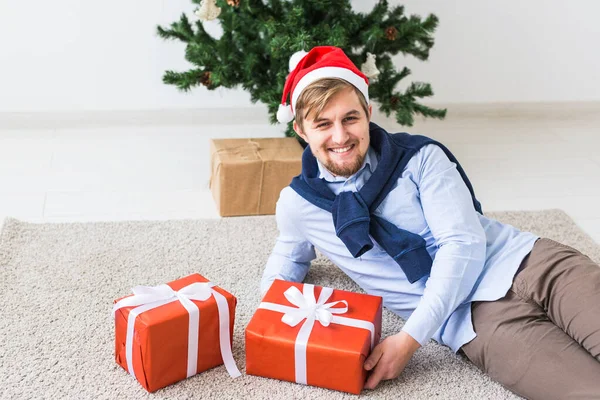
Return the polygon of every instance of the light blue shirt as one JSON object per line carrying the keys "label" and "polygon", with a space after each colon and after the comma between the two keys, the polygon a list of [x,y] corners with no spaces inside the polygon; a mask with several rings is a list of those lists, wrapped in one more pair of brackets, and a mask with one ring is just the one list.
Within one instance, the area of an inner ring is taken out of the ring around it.
{"label": "light blue shirt", "polygon": [[[503,297],[511,287],[514,276],[522,260],[531,250],[538,236],[528,232],[522,232],[513,227],[482,215],[474,210],[472,197],[456,167],[438,146],[430,144],[421,148],[409,161],[397,184],[376,210],[375,214],[395,224],[400,228],[420,235],[426,242],[427,250],[434,262],[430,274],[411,284],[395,261],[373,240],[374,248],[355,259],[336,235],[331,213],[314,206],[289,187],[283,188],[277,205],[276,214],[279,236],[263,273],[261,289],[264,294],[274,279],[302,282],[305,277],[312,261],[316,256],[315,249],[319,250],[369,294],[381,296],[386,307],[406,320],[403,330],[424,346],[431,338],[452,348],[455,352],[476,336],[472,324],[470,303],[474,301],[492,301]],[[360,190],[377,166],[378,154],[370,147],[360,170],[349,178],[335,177],[319,163],[320,174],[334,193]]]}

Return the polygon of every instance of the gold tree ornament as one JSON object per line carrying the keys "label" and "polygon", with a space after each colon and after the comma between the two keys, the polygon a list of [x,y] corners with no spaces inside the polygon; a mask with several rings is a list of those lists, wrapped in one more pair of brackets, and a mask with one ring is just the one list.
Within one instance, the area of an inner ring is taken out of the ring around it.
{"label": "gold tree ornament", "polygon": [[215,19],[219,16],[221,12],[221,8],[216,6],[216,0],[202,0],[198,9],[193,13],[202,21],[210,21]]}
{"label": "gold tree ornament", "polygon": [[385,30],[385,32],[386,38],[391,41],[396,40],[397,35],[398,31],[395,27],[391,26]]}
{"label": "gold tree ornament", "polygon": [[240,0],[227,0],[227,4],[230,6],[234,7],[238,7],[240,3]]}
{"label": "gold tree ornament", "polygon": [[376,63],[376,55],[375,55],[371,53],[367,53],[367,58],[366,62],[362,64],[361,69],[361,70],[369,79],[376,80],[380,72],[377,68]]}

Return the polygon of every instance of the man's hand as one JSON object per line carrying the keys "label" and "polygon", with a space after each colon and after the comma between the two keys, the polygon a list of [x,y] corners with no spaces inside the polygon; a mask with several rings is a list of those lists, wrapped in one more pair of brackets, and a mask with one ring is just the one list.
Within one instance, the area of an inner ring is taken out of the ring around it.
{"label": "man's hand", "polygon": [[365,389],[374,389],[379,384],[381,380],[393,379],[399,376],[417,349],[422,346],[408,334],[403,331],[395,335],[390,336],[385,339],[375,347],[370,355],[366,360],[364,364],[364,368],[372,371],[365,385]]}

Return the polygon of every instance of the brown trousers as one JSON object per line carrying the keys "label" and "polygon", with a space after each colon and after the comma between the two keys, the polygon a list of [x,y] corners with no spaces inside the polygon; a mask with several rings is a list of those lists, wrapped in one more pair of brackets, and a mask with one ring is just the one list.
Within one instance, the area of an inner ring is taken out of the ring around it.
{"label": "brown trousers", "polygon": [[515,393],[529,399],[600,399],[600,267],[589,258],[573,248],[548,239],[542,238],[537,241],[531,253],[523,260],[512,286],[506,296],[496,301],[486,302],[473,302],[472,307],[472,317],[476,338],[461,348],[465,355],[476,365],[493,379]]}

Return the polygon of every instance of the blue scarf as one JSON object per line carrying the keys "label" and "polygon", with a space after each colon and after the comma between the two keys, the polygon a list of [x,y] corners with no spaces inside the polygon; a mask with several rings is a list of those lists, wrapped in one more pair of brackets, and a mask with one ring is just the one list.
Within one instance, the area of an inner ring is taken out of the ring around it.
{"label": "blue scarf", "polygon": [[457,168],[472,196],[474,209],[483,215],[480,203],[476,199],[473,188],[464,171],[456,159],[448,149],[438,142],[424,136],[405,133],[390,134],[375,124],[370,122],[370,145],[380,157],[377,167],[370,178],[358,192],[341,192],[336,196],[329,188],[324,180],[319,178],[319,170],[317,161],[308,146],[302,156],[302,173],[293,179],[290,186],[303,198],[318,207],[332,213],[336,235],[340,238],[355,259],[374,247],[369,235],[395,260],[412,284],[431,272],[432,260],[426,249],[426,242],[421,236],[402,229],[381,217],[377,217],[373,213],[393,188],[402,174],[408,162],[419,149],[428,144],[435,144],[441,148],[452,162],[456,163]]}

